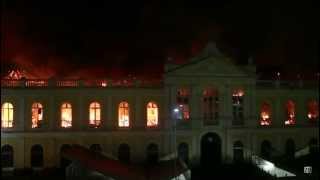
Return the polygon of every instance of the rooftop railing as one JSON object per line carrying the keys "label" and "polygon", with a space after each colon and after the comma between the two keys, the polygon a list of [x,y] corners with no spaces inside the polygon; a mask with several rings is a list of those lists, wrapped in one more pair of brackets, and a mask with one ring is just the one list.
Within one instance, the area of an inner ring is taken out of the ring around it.
{"label": "rooftop railing", "polygon": [[260,80],[256,81],[256,87],[261,88],[315,88],[319,87],[319,81],[317,80],[312,81],[310,80],[306,81],[300,80],[293,81],[277,80]]}
{"label": "rooftop railing", "polygon": [[160,80],[134,80],[126,79],[108,80],[102,79],[104,80],[58,80],[48,79],[50,80],[44,79],[35,79],[29,80],[25,79],[17,80],[6,79],[2,79],[1,82],[1,87],[4,88],[36,88],[55,87],[60,88],[58,87],[64,88],[93,87],[97,88],[120,87],[161,87],[163,82]]}
{"label": "rooftop railing", "polygon": [[[143,80],[121,79],[114,79],[110,80],[106,79],[96,80],[75,80],[71,79],[67,80],[43,79],[23,79],[17,80],[5,79],[1,79],[1,88],[28,88],[57,87],[65,88],[88,87],[102,88],[113,87],[163,87],[163,81],[158,79],[150,80]],[[256,87],[261,88],[315,88],[319,87],[319,81],[291,81],[269,80],[257,80],[256,83]]]}

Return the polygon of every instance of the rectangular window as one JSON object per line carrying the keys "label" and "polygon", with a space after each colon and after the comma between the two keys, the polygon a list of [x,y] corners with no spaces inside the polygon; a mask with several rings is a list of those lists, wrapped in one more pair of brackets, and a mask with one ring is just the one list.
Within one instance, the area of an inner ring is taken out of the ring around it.
{"label": "rectangular window", "polygon": [[233,120],[232,124],[235,125],[243,125],[244,119],[244,103],[243,105],[244,99],[244,94],[242,90],[237,90],[233,92],[232,97],[233,115]]}

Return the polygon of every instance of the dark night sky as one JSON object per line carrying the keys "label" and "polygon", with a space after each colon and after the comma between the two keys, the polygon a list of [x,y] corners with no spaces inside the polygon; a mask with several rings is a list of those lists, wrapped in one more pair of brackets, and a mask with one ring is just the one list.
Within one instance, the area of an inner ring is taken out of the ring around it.
{"label": "dark night sky", "polygon": [[186,2],[181,0],[177,1],[134,1],[130,3],[126,1],[117,1],[117,3],[105,0],[97,1],[81,1],[72,0],[68,1],[12,0],[2,0],[1,23],[1,66],[2,74],[12,67],[16,67],[27,70],[37,76],[46,78],[54,75],[59,77],[117,77],[132,74],[136,76],[148,74],[148,77],[160,77],[163,70],[163,64],[167,56],[173,57],[177,63],[182,63],[199,52],[205,45],[209,39],[215,40],[222,51],[235,59],[237,63],[242,64],[246,62],[249,55],[254,56],[259,72],[280,71],[288,74],[289,70],[295,73],[318,72],[319,42],[319,22],[316,5],[307,1],[297,3],[272,0],[249,3],[245,1],[223,1],[213,0],[209,2],[190,1]]}

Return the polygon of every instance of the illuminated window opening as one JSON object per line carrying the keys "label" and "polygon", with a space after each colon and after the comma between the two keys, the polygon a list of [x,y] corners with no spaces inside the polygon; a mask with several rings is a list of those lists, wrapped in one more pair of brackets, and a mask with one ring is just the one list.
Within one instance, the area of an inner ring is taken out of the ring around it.
{"label": "illuminated window opening", "polygon": [[184,88],[182,88],[177,91],[177,102],[176,100],[178,107],[178,111],[177,116],[176,118],[180,120],[184,120],[186,121],[190,119],[190,114],[189,101],[189,97],[190,93],[188,89]]}
{"label": "illuminated window opening", "polygon": [[203,95],[203,113],[204,123],[209,125],[212,124],[216,124],[218,123],[217,120],[219,116],[218,107],[219,109],[219,103],[218,94],[217,90],[210,88],[208,88],[204,90]]}
{"label": "illuminated window opening", "polygon": [[268,103],[264,102],[261,107],[260,120],[260,125],[263,126],[267,126],[271,125],[271,107]]}
{"label": "illuminated window opening", "polygon": [[156,127],[158,124],[158,108],[157,104],[153,102],[149,102],[147,105],[147,126],[150,127]]}
{"label": "illuminated window opening", "polygon": [[296,121],[295,112],[296,114],[295,109],[295,103],[293,101],[289,100],[286,105],[286,116],[285,125],[294,125]]}
{"label": "illuminated window opening", "polygon": [[121,127],[129,127],[129,104],[126,102],[122,102],[119,104],[118,113],[118,126]]}
{"label": "illuminated window opening", "polygon": [[319,117],[319,106],[317,101],[313,100],[308,102],[308,108],[307,106],[308,110],[307,117],[308,118],[310,122],[316,122]]}
{"label": "illuminated window opening", "polygon": [[42,123],[41,123],[43,119],[43,107],[41,103],[33,103],[32,106],[32,111],[31,109],[32,117],[32,128],[40,128]]}
{"label": "illuminated window opening", "polygon": [[66,128],[68,128],[72,127],[72,107],[70,103],[63,103],[61,107],[61,127]]}
{"label": "illuminated window opening", "polygon": [[12,128],[13,126],[13,122],[14,108],[12,104],[8,102],[6,102],[2,104],[1,113],[1,123],[2,121],[1,126],[3,128]]}
{"label": "illuminated window opening", "polygon": [[99,103],[95,102],[94,102],[89,105],[89,126],[96,128],[98,128],[101,124],[101,107]]}
{"label": "illuminated window opening", "polygon": [[233,91],[232,97],[233,115],[233,124],[236,125],[241,125],[243,124],[244,116],[244,94],[243,90],[238,89],[238,90]]}

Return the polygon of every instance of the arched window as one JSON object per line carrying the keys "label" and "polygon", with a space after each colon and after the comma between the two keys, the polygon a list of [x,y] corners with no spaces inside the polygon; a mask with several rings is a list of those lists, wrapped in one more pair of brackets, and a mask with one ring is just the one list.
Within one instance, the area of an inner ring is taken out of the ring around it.
{"label": "arched window", "polygon": [[180,143],[178,147],[178,157],[182,160],[187,164],[188,164],[189,160],[189,148],[187,143],[183,142],[184,143]]}
{"label": "arched window", "polygon": [[13,167],[14,157],[14,152],[12,146],[8,145],[4,145],[1,149],[1,164],[2,168],[11,167]]}
{"label": "arched window", "polygon": [[286,116],[285,125],[294,125],[296,121],[296,120],[295,113],[296,115],[295,108],[295,103],[291,100],[289,100],[286,104]]}
{"label": "arched window", "polygon": [[31,111],[32,115],[32,128],[39,128],[41,127],[41,123],[43,119],[43,107],[41,103],[34,103],[33,102]]}
{"label": "arched window", "polygon": [[31,167],[43,167],[43,149],[41,145],[33,145],[31,149]]}
{"label": "arched window", "polygon": [[233,146],[233,159],[235,163],[242,162],[244,160],[243,151],[243,145],[241,141],[236,141]]}
{"label": "arched window", "polygon": [[272,148],[270,141],[266,140],[264,140],[261,144],[261,154],[262,158],[265,158],[266,160],[270,160],[271,156]]}
{"label": "arched window", "polygon": [[130,161],[130,148],[128,144],[120,144],[119,148],[118,149],[118,157],[119,161],[120,161],[124,163],[129,163]]}
{"label": "arched window", "polygon": [[242,125],[244,120],[244,94],[243,90],[239,89],[235,90],[234,89],[232,96],[233,115],[233,125]]}
{"label": "arched window", "polygon": [[147,160],[148,164],[156,164],[158,162],[159,154],[158,146],[156,144],[152,143],[148,145],[147,150]]}
{"label": "arched window", "polygon": [[156,127],[158,124],[158,108],[157,104],[153,102],[149,102],[147,105],[147,126],[150,127]]}
{"label": "arched window", "polygon": [[122,102],[119,104],[118,113],[118,126],[121,127],[129,127],[129,104],[126,102]]}
{"label": "arched window", "polygon": [[204,124],[207,125],[214,125],[218,124],[219,110],[218,112],[219,104],[218,93],[216,89],[210,88],[208,88],[203,91],[203,114]]}
{"label": "arched window", "polygon": [[94,152],[97,153],[101,153],[102,152],[102,148],[101,148],[100,144],[92,144],[89,149]]}
{"label": "arched window", "polygon": [[101,107],[99,103],[97,102],[92,102],[89,106],[89,126],[97,128],[98,127],[101,125]]}
{"label": "arched window", "polygon": [[70,146],[72,145],[67,144],[63,144],[60,149],[60,167],[62,168],[66,168],[71,162],[71,161],[67,159],[62,156],[62,152],[72,147]]}
{"label": "arched window", "polygon": [[63,103],[61,107],[61,127],[66,128],[72,127],[72,107],[70,103]]}
{"label": "arched window", "polygon": [[271,125],[271,107],[268,103],[264,102],[261,106],[260,119],[260,125],[264,126],[268,126]]}
{"label": "arched window", "polygon": [[2,126],[0,127],[5,128],[12,128],[13,126],[14,109],[13,105],[11,103],[7,102],[6,102],[2,104],[1,113],[1,118]]}
{"label": "arched window", "polygon": [[293,139],[289,138],[290,139],[287,139],[285,146],[285,150],[287,158],[290,160],[294,159],[295,155],[294,157],[296,149],[295,148],[295,143]]}
{"label": "arched window", "polygon": [[308,118],[310,122],[316,122],[319,117],[319,106],[317,101],[313,100],[309,101],[307,106],[308,110],[307,118]]}
{"label": "arched window", "polygon": [[177,100],[176,102],[178,107],[177,108],[178,111],[176,115],[177,115],[176,118],[182,120],[189,120],[190,118],[189,98],[190,94],[189,90],[186,88],[180,88],[182,89],[178,89],[177,94]]}

